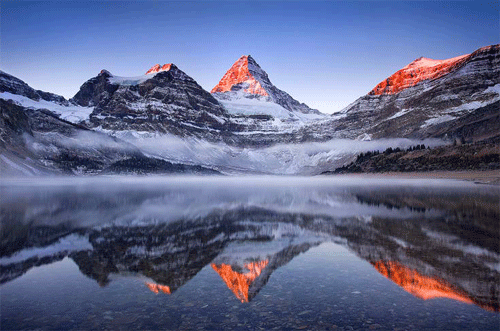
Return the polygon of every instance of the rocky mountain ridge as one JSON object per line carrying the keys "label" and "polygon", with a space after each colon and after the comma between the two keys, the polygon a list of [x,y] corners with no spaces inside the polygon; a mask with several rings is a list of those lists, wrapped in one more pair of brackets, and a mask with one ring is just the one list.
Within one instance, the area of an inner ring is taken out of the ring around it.
{"label": "rocky mountain ridge", "polygon": [[136,147],[131,144],[101,132],[91,130],[84,126],[67,121],[55,111],[68,109],[71,113],[83,110],[87,111],[88,108],[78,106],[62,97],[41,91],[36,91],[23,82],[10,75],[3,74],[0,83],[0,87],[4,92],[0,92],[0,129],[0,172],[1,176],[16,175],[83,174],[114,173],[126,172],[131,173],[157,172],[162,173],[182,172],[193,173],[215,173],[210,169],[198,166],[175,164],[146,156]]}
{"label": "rocky mountain ridge", "polygon": [[147,75],[135,77],[118,77],[104,70],[97,76],[84,83],[76,95],[70,100],[81,106],[95,108],[89,117],[89,127],[113,131],[131,130],[185,135],[189,132],[212,130],[225,130],[227,115],[223,107],[207,92],[190,77],[173,64],[169,64],[167,71],[165,66],[155,72],[156,66],[151,69]]}
{"label": "rocky mountain ridge", "polygon": [[[267,74],[251,56],[242,56],[231,68],[210,94],[174,64],[154,65],[145,75],[134,77],[120,77],[103,70],[95,77],[84,83],[74,97],[69,100],[57,95],[33,89],[21,80],[5,73],[0,73],[0,98],[2,102],[2,147],[9,153],[11,162],[18,153],[35,161],[51,149],[34,154],[25,149],[23,134],[10,134],[12,129],[30,133],[26,126],[14,119],[13,108],[34,117],[49,116],[51,124],[58,119],[62,121],[60,125],[67,127],[73,125],[77,130],[98,131],[105,136],[132,137],[128,144],[141,143],[140,136],[155,137],[172,136],[230,146],[230,155],[236,147],[243,151],[247,148],[258,149],[279,144],[298,144],[343,139],[372,140],[386,138],[404,138],[417,139],[436,138],[451,142],[457,140],[469,143],[485,142],[496,143],[500,140],[500,44],[481,48],[472,53],[447,60],[418,59],[396,73],[342,111],[331,116],[322,115],[300,103],[272,85]],[[50,169],[54,163],[44,161]],[[3,160],[2,165],[6,168],[8,162]],[[44,126],[39,120],[35,126]],[[146,168],[155,163],[148,162]]]}
{"label": "rocky mountain ridge", "polygon": [[69,102],[62,96],[40,90],[36,90],[31,87],[23,81],[15,77],[0,70],[0,94],[4,94],[9,93],[14,95],[18,95],[26,97],[35,101],[39,101],[42,100],[56,103],[60,105],[68,106]]}
{"label": "rocky mountain ridge", "polygon": [[445,75],[463,65],[472,55],[468,54],[445,60],[437,60],[421,57],[412,62],[385,80],[380,83],[372,90],[367,94],[371,95],[392,94],[397,93],[407,88],[415,85],[422,81],[436,79]]}
{"label": "rocky mountain ridge", "polygon": [[[500,44],[481,48],[468,56],[456,58],[444,63],[456,65],[445,66],[439,73],[439,77],[417,81],[415,85],[410,84],[396,93],[389,92],[400,87],[390,87],[384,90],[377,87],[365,96],[361,97],[339,113],[333,114],[331,120],[319,123],[319,127],[303,127],[304,133],[317,134],[321,132],[324,138],[342,137],[352,139],[375,139],[401,137],[418,139],[429,138],[436,138],[453,140],[457,138],[473,142],[488,139],[495,139],[499,137],[498,123],[499,115],[498,108],[500,100]],[[383,90],[387,92],[380,94],[373,92]],[[395,75],[400,76],[399,70]]]}

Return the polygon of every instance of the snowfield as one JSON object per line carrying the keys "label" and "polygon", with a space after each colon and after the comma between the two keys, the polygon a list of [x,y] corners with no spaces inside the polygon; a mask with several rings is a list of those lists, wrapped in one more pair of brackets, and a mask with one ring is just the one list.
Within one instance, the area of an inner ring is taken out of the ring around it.
{"label": "snowfield", "polygon": [[73,123],[77,123],[82,122],[88,120],[90,115],[93,111],[95,107],[83,107],[75,105],[66,106],[53,102],[48,101],[41,99],[38,101],[33,100],[24,96],[19,95],[6,92],[0,92],[0,99],[9,100],[13,101],[17,104],[24,107],[34,109],[43,109],[48,110],[59,116],[62,119]]}
{"label": "snowfield", "polygon": [[323,119],[328,115],[320,114],[315,114],[313,113],[307,114],[299,112],[292,112],[275,103],[255,98],[252,99],[243,97],[239,98],[223,99],[215,97],[222,104],[229,114],[236,115],[252,116],[253,115],[267,115],[286,121],[310,121],[319,119]]}

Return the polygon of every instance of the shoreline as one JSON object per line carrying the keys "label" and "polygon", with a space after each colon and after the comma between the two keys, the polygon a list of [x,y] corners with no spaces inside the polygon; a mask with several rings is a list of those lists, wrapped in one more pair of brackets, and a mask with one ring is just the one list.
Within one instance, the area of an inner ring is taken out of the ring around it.
{"label": "shoreline", "polygon": [[475,170],[469,171],[466,170],[462,171],[440,171],[418,172],[391,172],[369,173],[359,173],[337,174],[335,176],[354,176],[368,178],[381,177],[401,178],[444,179],[453,179],[467,181],[472,181],[478,184],[486,184],[500,186],[500,170]]}

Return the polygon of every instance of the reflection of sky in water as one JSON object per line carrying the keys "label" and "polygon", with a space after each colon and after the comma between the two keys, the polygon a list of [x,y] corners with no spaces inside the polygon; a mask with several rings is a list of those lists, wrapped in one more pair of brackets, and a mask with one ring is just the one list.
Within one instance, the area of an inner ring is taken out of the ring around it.
{"label": "reflection of sky in water", "polygon": [[0,182],[3,240],[19,235],[18,248],[0,258],[2,328],[9,329],[46,327],[64,329],[118,328],[123,329],[256,329],[287,328],[319,329],[335,326],[359,329],[392,329],[396,328],[431,329],[493,329],[500,324],[500,315],[489,311],[498,309],[499,276],[498,221],[498,189],[455,181],[429,180],[423,182],[415,180],[261,177],[226,178],[194,177],[162,177],[130,178],[43,179],[34,184],[26,180]]}

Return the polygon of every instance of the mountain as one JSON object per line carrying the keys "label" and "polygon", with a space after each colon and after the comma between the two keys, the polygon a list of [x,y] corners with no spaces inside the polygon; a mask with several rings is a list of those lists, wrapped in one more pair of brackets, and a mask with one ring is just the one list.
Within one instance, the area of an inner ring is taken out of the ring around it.
{"label": "mountain", "polygon": [[82,107],[94,107],[87,122],[88,127],[114,131],[143,131],[157,133],[170,133],[181,136],[190,135],[199,135],[203,137],[215,131],[227,131],[227,113],[217,100],[174,64],[167,64],[162,66],[157,65],[148,70],[146,75],[134,77],[123,77],[115,76],[104,69],[95,77],[84,83],[71,101]]}
{"label": "mountain", "polygon": [[368,93],[370,95],[395,94],[407,88],[414,86],[422,81],[436,79],[445,75],[459,68],[466,63],[471,56],[471,54],[468,54],[445,60],[437,60],[421,57],[412,62],[388,78],[377,85],[373,90]]}
{"label": "mountain", "polygon": [[[327,116],[300,103],[271,83],[267,74],[251,56],[243,56],[234,64],[210,93],[202,88],[197,82],[172,63],[154,65],[143,75],[135,77],[121,77],[104,70],[83,84],[74,97],[68,100],[61,96],[33,89],[21,80],[0,71],[0,96],[2,115],[0,123],[0,148],[5,150],[0,157],[1,168],[30,173],[58,169],[67,172],[148,172],[201,171],[190,166],[216,167],[227,172],[249,172],[284,174],[312,174],[337,168],[353,160],[356,151],[343,149],[338,145],[329,145],[329,139],[374,140],[383,138],[440,139],[446,142],[499,144],[500,138],[500,44],[481,48],[472,53],[445,60],[417,59],[384,80],[341,112]],[[324,145],[305,145],[312,142],[328,142]],[[113,149],[113,153],[106,153],[102,141],[107,147]],[[174,163],[186,164],[178,167]]]}
{"label": "mountain", "polygon": [[339,113],[333,115],[331,121],[315,128],[307,128],[311,131],[321,131],[325,138],[332,137],[340,137],[364,139],[374,139],[395,137],[418,138],[437,138],[460,139],[467,142],[488,141],[498,141],[500,137],[500,120],[498,110],[500,106],[500,44],[481,48],[472,53],[446,60],[433,60],[425,58],[419,58],[395,73],[379,84],[366,95],[360,98]]}
{"label": "mountain", "polygon": [[22,80],[0,71],[0,175],[22,175],[124,173],[171,173],[175,172],[190,173],[217,173],[210,169],[194,165],[175,164],[146,156],[136,147],[131,144],[101,132],[97,132],[68,120],[80,120],[89,114],[93,108],[77,105],[73,100],[69,101],[63,97],[51,93],[35,90]]}
{"label": "mountain", "polygon": [[17,104],[32,109],[45,109],[57,115],[62,119],[76,123],[82,121],[89,116],[93,109],[88,107],[81,107],[67,100],[62,96],[39,90],[35,90],[23,81],[13,76],[2,71],[0,71],[0,99],[13,101]]}
{"label": "mountain", "polygon": [[17,78],[2,71],[0,71],[0,95],[4,96],[15,94],[20,96],[25,97],[34,101],[41,101],[52,102],[59,105],[68,106],[69,102],[62,96],[51,93],[33,89],[27,84],[23,81]]}
{"label": "mountain", "polygon": [[287,93],[279,89],[272,84],[267,74],[250,55],[244,55],[237,60],[225,74],[220,81],[211,91],[211,92],[225,107],[231,114],[256,115],[268,115],[276,118],[292,120],[301,120],[314,118],[318,118],[322,115],[318,110],[312,109],[303,103],[298,102]]}

